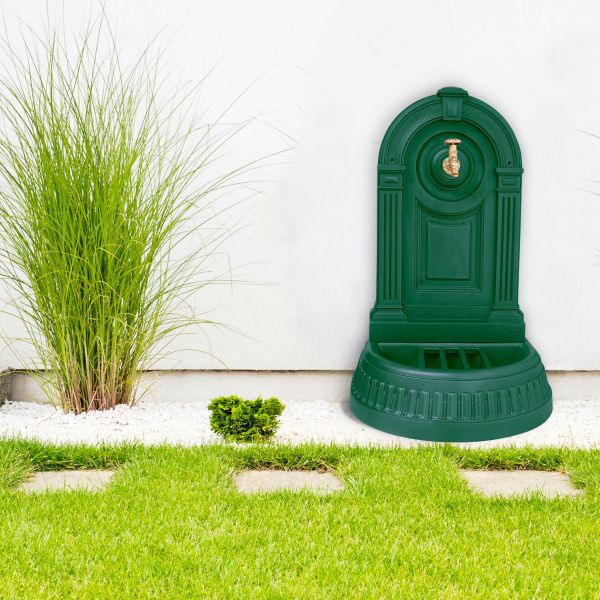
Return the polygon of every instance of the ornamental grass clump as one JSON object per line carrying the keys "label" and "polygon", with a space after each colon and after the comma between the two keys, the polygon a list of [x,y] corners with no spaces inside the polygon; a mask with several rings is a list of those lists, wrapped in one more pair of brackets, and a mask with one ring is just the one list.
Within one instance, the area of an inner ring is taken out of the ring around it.
{"label": "ornamental grass clump", "polygon": [[215,398],[209,403],[208,408],[211,412],[210,421],[211,429],[229,441],[238,442],[258,442],[270,440],[279,427],[279,418],[285,407],[277,398],[273,397],[264,400],[260,397],[254,400],[246,400],[234,395]]}
{"label": "ornamental grass clump", "polygon": [[[122,67],[111,33],[102,17],[72,47],[53,33],[45,39],[33,36],[20,54],[7,43],[3,44],[4,60],[11,67],[0,72],[0,268],[43,370],[48,394],[59,397],[64,409],[80,412],[134,403],[140,373],[151,366],[173,335],[197,320],[185,310],[191,294],[215,278],[203,266],[227,233],[218,230],[204,211],[225,188],[232,186],[248,166],[218,176],[212,163],[224,146],[242,126],[204,127],[184,115],[190,91],[167,95],[148,49],[131,68]],[[202,239],[190,251],[181,241]],[[212,206],[212,216],[222,208]],[[210,167],[210,177],[203,174]]]}

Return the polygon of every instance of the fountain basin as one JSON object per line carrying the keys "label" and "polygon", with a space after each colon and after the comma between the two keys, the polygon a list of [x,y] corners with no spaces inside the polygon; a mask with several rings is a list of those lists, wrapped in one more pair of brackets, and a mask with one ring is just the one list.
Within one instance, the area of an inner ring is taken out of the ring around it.
{"label": "fountain basin", "polygon": [[429,441],[479,441],[515,435],[537,427],[549,417],[552,411],[552,394],[541,359],[531,344],[526,340],[520,343],[434,344],[367,342],[352,380],[351,391],[351,408],[355,415],[368,425],[396,435]]}

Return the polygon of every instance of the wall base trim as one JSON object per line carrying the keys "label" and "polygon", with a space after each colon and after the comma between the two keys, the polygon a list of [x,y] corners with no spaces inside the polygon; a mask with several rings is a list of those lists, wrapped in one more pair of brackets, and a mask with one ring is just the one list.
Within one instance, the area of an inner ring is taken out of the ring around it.
{"label": "wall base trim", "polygon": [[[299,370],[295,371],[207,370],[184,370],[180,371],[156,371],[144,373],[140,388],[147,402],[186,402],[209,399],[217,396],[236,394],[247,398],[276,396],[283,400],[290,399],[303,400],[322,399],[337,401],[349,397],[353,371],[315,371]],[[576,399],[600,397],[600,371],[547,371],[554,399]],[[50,403],[38,383],[39,373],[15,371],[4,376],[12,378],[10,400],[43,403]]]}

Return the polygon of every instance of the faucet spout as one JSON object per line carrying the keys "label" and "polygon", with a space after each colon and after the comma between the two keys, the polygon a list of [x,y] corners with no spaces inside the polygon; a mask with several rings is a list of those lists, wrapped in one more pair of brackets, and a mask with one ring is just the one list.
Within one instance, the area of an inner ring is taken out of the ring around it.
{"label": "faucet spout", "polygon": [[448,146],[448,157],[444,159],[442,166],[445,172],[452,177],[458,177],[460,169],[460,161],[458,160],[457,149],[457,145],[461,143],[461,139],[445,139],[444,144]]}

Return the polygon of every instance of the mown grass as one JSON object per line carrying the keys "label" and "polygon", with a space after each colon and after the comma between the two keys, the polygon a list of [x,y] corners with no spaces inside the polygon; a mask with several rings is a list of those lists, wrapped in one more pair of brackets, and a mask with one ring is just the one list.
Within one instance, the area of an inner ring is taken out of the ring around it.
{"label": "mown grass", "polygon": [[[31,442],[0,441],[0,596],[8,598],[539,598],[599,598],[600,512],[600,451],[510,449],[474,451],[442,446],[403,450],[317,446],[264,446],[237,448],[221,445],[190,449],[167,447],[53,447]],[[473,468],[524,468],[559,469],[568,472],[586,493],[578,498],[547,500],[537,497],[513,499],[486,499],[470,492],[458,472],[458,465]],[[345,492],[329,496],[284,492],[246,497],[234,491],[231,474],[242,467],[322,469],[334,470],[345,480]],[[118,466],[118,473],[104,493],[58,492],[27,496],[10,488],[29,472],[40,469],[110,467]]]}

